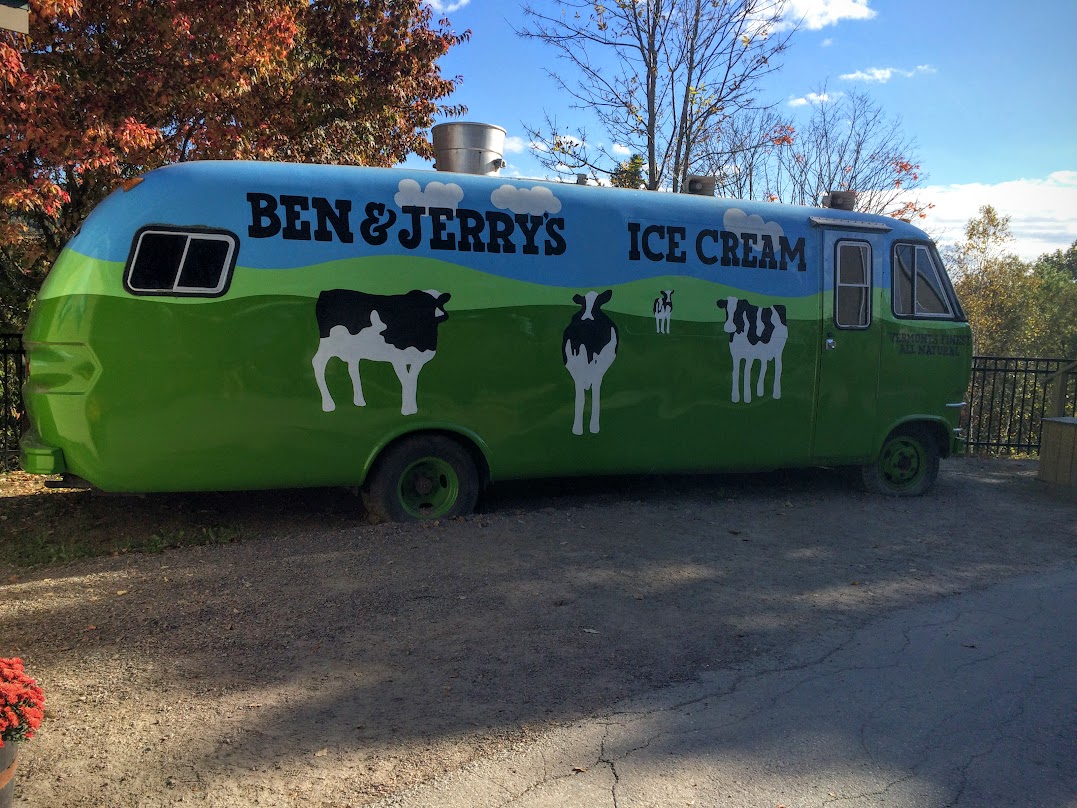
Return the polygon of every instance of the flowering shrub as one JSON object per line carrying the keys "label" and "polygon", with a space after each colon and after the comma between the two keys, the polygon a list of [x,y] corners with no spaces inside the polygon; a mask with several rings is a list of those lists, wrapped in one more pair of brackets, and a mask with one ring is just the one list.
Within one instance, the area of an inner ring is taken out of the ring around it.
{"label": "flowering shrub", "polygon": [[32,738],[35,730],[39,727],[44,715],[44,693],[35,680],[25,674],[21,658],[0,658],[0,747],[9,742],[16,742]]}

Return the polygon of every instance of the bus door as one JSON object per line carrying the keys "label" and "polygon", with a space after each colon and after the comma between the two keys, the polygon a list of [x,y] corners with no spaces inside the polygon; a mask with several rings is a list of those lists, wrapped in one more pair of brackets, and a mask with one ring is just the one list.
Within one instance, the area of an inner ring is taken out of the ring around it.
{"label": "bus door", "polygon": [[887,225],[812,217],[812,224],[822,229],[823,285],[820,338],[821,344],[815,421],[812,443],[813,462],[865,462],[877,448],[873,445],[877,435],[877,405],[882,328],[879,318],[885,313],[876,310],[886,298],[881,292],[885,262],[888,257]]}

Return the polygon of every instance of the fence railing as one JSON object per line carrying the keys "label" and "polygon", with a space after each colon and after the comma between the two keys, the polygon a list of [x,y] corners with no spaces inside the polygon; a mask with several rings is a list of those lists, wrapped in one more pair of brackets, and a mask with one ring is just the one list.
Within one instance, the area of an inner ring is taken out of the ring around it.
{"label": "fence railing", "polygon": [[1045,390],[1046,379],[1074,360],[1057,358],[974,357],[965,424],[968,448],[972,452],[1001,453],[1035,453],[1039,450],[1042,422],[1054,398],[1061,403],[1061,415],[1077,415],[1077,372],[1064,375],[1055,383],[1063,386],[1060,391]]}
{"label": "fence railing", "polygon": [[24,355],[21,343],[21,334],[0,334],[0,456],[18,451],[18,443],[21,431],[20,423],[23,411],[21,391],[24,375]]}
{"label": "fence railing", "polygon": [[[964,425],[969,449],[973,452],[1000,453],[1036,453],[1039,449],[1042,419],[1053,401],[1062,401],[1062,415],[1077,416],[1077,372],[1062,375],[1058,383],[1063,389],[1052,391],[1044,388],[1047,378],[1075,360],[1070,359],[1009,357],[974,357]],[[0,339],[0,457],[17,452],[23,421],[21,391],[25,370],[21,334],[1,334]]]}

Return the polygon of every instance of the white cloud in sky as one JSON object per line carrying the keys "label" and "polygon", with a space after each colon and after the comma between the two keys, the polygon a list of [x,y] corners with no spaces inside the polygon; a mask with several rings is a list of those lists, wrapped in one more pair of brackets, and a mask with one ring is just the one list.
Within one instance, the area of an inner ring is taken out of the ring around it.
{"label": "white cloud in sky", "polygon": [[471,0],[426,0],[427,3],[435,13],[441,14],[453,12],[468,5]]}
{"label": "white cloud in sky", "polygon": [[504,149],[505,153],[521,153],[525,151],[527,147],[527,145],[523,139],[517,136],[509,136],[505,138]]}
{"label": "white cloud in sky", "polygon": [[630,156],[632,153],[632,149],[626,146],[619,144],[614,143],[612,147],[612,151],[615,155],[622,156]]}
{"label": "white cloud in sky", "polygon": [[1009,249],[1025,260],[1032,260],[1044,253],[1066,248],[1077,239],[1077,170],[1055,171],[1044,178],[1020,179],[993,184],[972,183],[925,187],[914,193],[921,202],[935,203],[926,218],[916,223],[931,234],[941,245],[954,243],[963,239],[965,224],[978,214],[981,205],[991,205],[1002,215],[1011,216],[1010,228],[1015,238]]}
{"label": "white cloud in sky", "polygon": [[844,80],[886,83],[896,75],[908,78],[912,78],[918,75],[933,74],[937,72],[932,65],[919,65],[910,71],[898,68],[870,68],[840,75],[840,78]]}
{"label": "white cloud in sky", "polygon": [[836,24],[844,20],[868,20],[876,17],[876,12],[869,7],[870,0],[790,0],[789,7],[786,17],[792,21],[800,20],[802,28],[809,30],[819,30],[827,26]]}
{"label": "white cloud in sky", "polygon": [[833,45],[833,38],[826,38],[820,43],[820,47],[827,48]]}
{"label": "white cloud in sky", "polygon": [[793,107],[800,107],[812,104],[812,105],[826,103],[837,98],[841,97],[842,93],[818,93],[812,92],[804,96],[790,99],[789,105]]}

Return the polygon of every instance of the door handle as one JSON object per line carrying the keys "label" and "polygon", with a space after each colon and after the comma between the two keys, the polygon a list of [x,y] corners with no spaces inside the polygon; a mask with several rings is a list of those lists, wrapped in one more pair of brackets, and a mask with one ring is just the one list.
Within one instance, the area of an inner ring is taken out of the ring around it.
{"label": "door handle", "polygon": [[825,343],[826,350],[836,350],[836,341],[832,336],[828,336]]}

